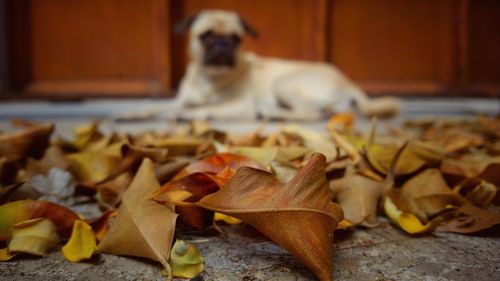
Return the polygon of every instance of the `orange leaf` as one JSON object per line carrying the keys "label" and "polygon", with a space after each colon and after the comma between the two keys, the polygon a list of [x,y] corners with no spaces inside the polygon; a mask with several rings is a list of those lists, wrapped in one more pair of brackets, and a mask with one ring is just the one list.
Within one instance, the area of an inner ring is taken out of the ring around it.
{"label": "orange leaf", "polygon": [[86,222],[91,226],[95,233],[97,241],[102,241],[105,236],[109,230],[109,220],[117,215],[117,213],[115,210],[111,210],[104,213],[100,216],[94,219],[87,220]]}
{"label": "orange leaf", "polygon": [[[176,213],[180,214],[180,222],[199,230],[203,229],[211,225],[213,220],[213,213],[197,206],[192,203],[200,201],[199,200],[207,195],[217,191],[221,185],[225,184],[226,178],[221,176],[220,178],[216,175],[211,175],[207,173],[196,172],[179,179],[169,182],[164,185],[153,194],[154,200],[161,203],[173,204],[177,204],[175,209]],[[187,191],[191,196],[182,199],[183,204],[178,204],[180,202],[172,202],[172,198],[171,193],[180,191]]]}
{"label": "orange leaf", "polygon": [[257,169],[246,167],[241,167],[229,181],[226,186],[217,192],[203,198],[198,205],[211,210],[235,217],[255,227],[279,245],[287,250],[304,263],[322,280],[332,280],[333,233],[343,216],[340,206],[330,201],[331,196],[326,179],[325,173],[326,159],[322,154],[314,153],[308,162],[290,182],[283,184],[270,173]]}
{"label": "orange leaf", "polygon": [[228,153],[220,153],[205,158],[199,161],[190,164],[180,171],[174,178],[174,180],[178,179],[190,174],[197,172],[201,172],[208,173],[217,174],[221,172],[228,167],[235,171],[239,169],[238,168],[246,166],[258,169],[263,169],[257,162],[247,157],[241,156],[236,154]]}

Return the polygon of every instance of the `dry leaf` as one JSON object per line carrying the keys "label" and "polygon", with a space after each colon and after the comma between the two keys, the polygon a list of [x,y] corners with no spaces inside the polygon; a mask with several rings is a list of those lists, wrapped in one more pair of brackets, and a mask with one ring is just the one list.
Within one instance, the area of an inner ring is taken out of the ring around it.
{"label": "dry leaf", "polygon": [[345,133],[351,131],[353,127],[355,119],[353,114],[352,112],[348,112],[346,113],[336,114],[330,117],[327,123],[327,127],[330,132],[334,131],[339,132],[341,132]]}
{"label": "dry leaf", "polygon": [[434,134],[431,138],[428,133],[423,137],[427,140],[432,140],[437,144],[445,149],[447,153],[457,152],[469,148],[479,146],[484,144],[484,138],[482,135],[478,134],[460,126],[460,127],[445,128],[441,128],[434,130]]}
{"label": "dry leaf", "polygon": [[34,176],[39,174],[44,175],[48,175],[49,171],[53,168],[58,168],[62,170],[66,170],[68,168],[68,164],[61,149],[57,146],[50,146],[45,152],[44,156],[40,160],[36,160],[29,157],[26,164],[26,179],[30,179]]}
{"label": "dry leaf", "polygon": [[220,186],[223,186],[228,179],[227,177],[197,172],[176,180],[172,180],[164,185],[152,194],[152,198],[156,201],[163,204],[176,204],[175,212],[179,214],[179,222],[198,230],[201,230],[212,225],[213,219],[213,213],[193,204],[209,194],[216,192]]}
{"label": "dry leaf", "polygon": [[173,206],[165,206],[149,199],[150,195],[160,187],[155,177],[154,166],[151,160],[146,158],[141,165],[130,186],[125,193],[117,215],[108,233],[98,246],[98,250],[102,252],[118,255],[125,255],[143,257],[158,261],[167,269],[169,268],[168,263],[168,258],[173,240],[173,236],[175,227],[176,215],[173,210]]}
{"label": "dry leaf", "polygon": [[194,204],[207,195],[215,192],[225,185],[228,180],[234,175],[234,170],[229,167],[227,167],[217,174],[196,172],[176,180],[175,179],[167,183],[154,193],[152,194],[152,198],[156,201],[163,204],[172,204],[176,205],[175,211],[179,214],[179,222],[178,226],[182,228],[185,226],[199,230],[204,229],[213,225],[213,212],[207,210]]}
{"label": "dry leaf", "polygon": [[450,206],[459,206],[466,202],[461,196],[451,190],[447,185],[440,173],[438,169],[427,169],[407,181],[400,190],[394,188],[389,195],[400,211],[411,213],[417,216],[421,221],[426,222],[432,217],[440,213]]}
{"label": "dry leaf", "polygon": [[8,252],[25,253],[41,256],[45,255],[47,251],[56,246],[59,242],[59,238],[56,226],[50,220],[42,218],[38,218],[20,222],[12,227],[12,237],[9,242],[8,247]]}
{"label": "dry leaf", "polygon": [[330,193],[325,175],[326,158],[320,154],[313,154],[308,163],[301,169],[296,177],[286,184],[282,184],[271,174],[264,171],[246,167],[240,168],[223,189],[205,197],[197,204],[203,207],[218,212],[235,217],[255,227],[279,245],[286,249],[304,263],[322,280],[332,280],[333,232],[343,217],[341,207],[330,201]]}
{"label": "dry leaf", "polygon": [[482,172],[478,175],[478,178],[485,180],[485,181],[495,185],[495,186],[500,187],[500,161],[497,163],[491,163],[484,168]]}
{"label": "dry leaf", "polygon": [[136,145],[155,147],[160,148],[168,148],[169,156],[190,155],[195,155],[198,148],[208,141],[200,138],[181,136],[173,136],[171,137],[153,139],[155,140],[143,141]]}
{"label": "dry leaf", "polygon": [[79,180],[89,184],[90,185],[101,182],[109,177],[113,174],[120,163],[121,158],[108,150],[102,151],[85,151],[66,155],[66,158],[69,163],[69,171]]}
{"label": "dry leaf", "polygon": [[1,184],[0,187],[0,204],[4,204],[4,203],[9,201],[10,197],[22,186],[26,183],[24,182],[20,182],[4,187]]}
{"label": "dry leaf", "polygon": [[405,231],[410,234],[418,234],[429,233],[435,230],[438,225],[444,220],[440,217],[437,217],[425,224],[420,221],[418,217],[410,213],[403,212],[398,209],[389,196],[384,198],[384,209],[385,213],[390,220],[394,223],[400,227]]}
{"label": "dry leaf", "polygon": [[326,161],[329,162],[335,160],[337,156],[337,148],[335,144],[330,140],[321,134],[313,130],[293,125],[289,125],[281,129],[286,133],[299,135],[303,140],[304,146],[312,150],[312,151],[321,153],[326,156]]}
{"label": "dry leaf", "polygon": [[470,178],[463,181],[452,190],[462,195],[466,198],[472,203],[478,206],[483,207],[490,205],[493,201],[493,200],[497,195],[497,187],[494,185],[478,178]]}
{"label": "dry leaf", "polygon": [[492,227],[496,225],[500,224],[500,212],[481,208],[474,206],[470,204],[466,204],[456,210],[456,215],[457,217],[449,221],[445,224],[439,227],[437,231],[447,232],[451,232],[467,234],[475,233]]}
{"label": "dry leaf", "polygon": [[62,252],[64,257],[71,262],[79,262],[83,260],[89,259],[94,253],[97,249],[96,242],[96,237],[91,227],[85,222],[81,220],[76,220],[73,227],[72,233],[67,244],[62,247]]}
{"label": "dry leaf", "polygon": [[21,200],[15,201],[0,206],[0,241],[5,241],[10,239],[13,226],[23,221],[38,218],[46,218],[52,221],[56,225],[59,235],[66,237],[70,232],[73,224],[76,219],[79,219],[78,215],[66,208],[56,204],[45,201]]}
{"label": "dry leaf", "polygon": [[232,225],[240,224],[242,221],[238,219],[237,218],[222,214],[222,213],[215,212],[214,215],[214,221],[219,222],[223,222],[227,224]]}
{"label": "dry leaf", "polygon": [[5,157],[11,160],[20,160],[26,157],[40,158],[43,154],[49,143],[50,136],[54,128],[54,124],[34,124],[27,127],[20,131],[8,133],[0,133],[0,157]]}
{"label": "dry leaf", "polygon": [[294,167],[290,165],[288,165],[278,161],[271,161],[270,164],[271,169],[279,181],[284,182],[288,182],[294,178],[297,174],[298,172],[297,168]]}
{"label": "dry leaf", "polygon": [[87,220],[87,222],[92,228],[93,229],[96,236],[97,241],[102,241],[109,230],[109,223],[110,219],[116,216],[117,212],[115,210],[111,210],[104,213],[99,217],[94,219]]}
{"label": "dry leaf", "polygon": [[345,138],[334,130],[330,130],[330,134],[333,140],[336,144],[339,147],[351,158],[354,164],[356,164],[360,161],[361,157],[361,156],[358,150]]}
{"label": "dry leaf", "polygon": [[169,263],[171,267],[172,274],[174,277],[185,278],[194,278],[203,271],[204,267],[204,259],[201,255],[198,250],[193,244],[180,240],[176,240],[176,241],[172,248],[170,256]]}
{"label": "dry leaf", "polygon": [[134,145],[126,144],[121,145],[121,157],[122,159],[118,167],[114,171],[113,175],[117,175],[132,170],[136,170],[141,163],[144,158],[148,158],[155,162],[162,162],[166,157],[169,149],[163,148],[155,148],[143,147]]}
{"label": "dry leaf", "polygon": [[378,204],[383,192],[382,187],[382,183],[357,174],[348,174],[344,178],[330,182],[329,186],[332,191],[334,200],[341,206],[344,212],[345,219],[351,224],[372,227],[377,225],[377,210]]}
{"label": "dry leaf", "polygon": [[123,194],[129,186],[133,178],[132,174],[128,170],[119,175],[105,181],[94,186],[97,191],[97,197],[100,204],[101,205],[106,208],[114,208],[121,202]]}
{"label": "dry leaf", "polygon": [[182,169],[188,165],[191,161],[187,159],[178,159],[178,158],[171,161],[166,161],[168,162],[158,164],[155,168],[155,173],[158,180],[161,184],[164,183],[169,180],[177,173]]}
{"label": "dry leaf", "polygon": [[311,149],[304,147],[299,146],[281,147],[274,146],[270,147],[245,147],[239,146],[237,147],[231,147],[230,151],[236,154],[245,156],[250,158],[256,161],[264,167],[269,167],[270,163],[273,161],[288,162],[297,159],[301,159],[307,154],[311,152]]}
{"label": "dry leaf", "polygon": [[500,156],[492,156],[482,153],[473,153],[469,154],[466,154],[454,159],[444,159],[439,169],[445,174],[449,174],[457,176],[462,180],[466,178],[471,178],[478,177],[496,185],[500,184]]}
{"label": "dry leaf", "polygon": [[73,144],[78,150],[82,150],[84,149],[90,144],[97,141],[102,138],[102,134],[98,131],[99,123],[96,121],[93,122],[84,124],[79,126],[74,129],[75,140],[74,140]]}
{"label": "dry leaf", "polygon": [[16,179],[16,175],[19,168],[17,162],[13,160],[11,160],[4,156],[3,156],[1,157],[0,158],[0,188],[3,186],[10,185],[14,184]]}
{"label": "dry leaf", "polygon": [[17,255],[17,253],[12,252],[9,252],[8,248],[0,248],[0,262],[5,261],[7,261],[11,259]]}
{"label": "dry leaf", "polygon": [[[395,168],[395,175],[406,175],[416,172],[425,166],[431,165],[437,163],[444,155],[440,149],[424,143],[418,142],[410,142],[402,153]],[[392,160],[401,146],[394,144],[373,144],[365,148],[366,156],[371,166],[380,173],[385,174],[389,171],[389,167]]]}
{"label": "dry leaf", "polygon": [[262,169],[261,165],[260,165],[255,161],[247,157],[231,153],[220,153],[205,158],[201,160],[192,163],[187,166],[177,173],[173,180],[179,179],[193,173],[200,172],[204,173],[217,174],[228,168],[235,171],[244,166]]}

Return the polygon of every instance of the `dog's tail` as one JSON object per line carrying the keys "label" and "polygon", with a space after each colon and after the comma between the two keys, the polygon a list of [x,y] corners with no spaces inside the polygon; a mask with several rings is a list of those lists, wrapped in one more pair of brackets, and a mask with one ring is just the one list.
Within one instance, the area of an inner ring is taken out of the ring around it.
{"label": "dog's tail", "polygon": [[363,115],[371,117],[373,116],[382,117],[388,117],[396,115],[401,111],[401,102],[398,98],[392,97],[369,98],[363,90],[353,83],[351,82],[350,93],[356,105],[356,106]]}

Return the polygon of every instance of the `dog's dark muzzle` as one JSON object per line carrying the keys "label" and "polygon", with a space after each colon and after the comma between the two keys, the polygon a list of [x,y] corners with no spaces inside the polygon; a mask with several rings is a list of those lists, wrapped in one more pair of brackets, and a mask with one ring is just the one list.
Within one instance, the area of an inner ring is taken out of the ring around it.
{"label": "dog's dark muzzle", "polygon": [[203,61],[205,65],[210,66],[227,66],[231,67],[235,65],[235,53],[239,43],[239,41],[236,41],[230,37],[224,36],[213,36],[208,40],[202,41],[205,49]]}

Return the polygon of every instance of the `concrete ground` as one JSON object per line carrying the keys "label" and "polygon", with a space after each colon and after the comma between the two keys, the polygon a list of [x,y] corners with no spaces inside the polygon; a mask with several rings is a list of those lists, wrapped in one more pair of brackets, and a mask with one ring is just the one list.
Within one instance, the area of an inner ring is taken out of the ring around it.
{"label": "concrete ground", "polygon": [[[479,237],[440,233],[418,237],[407,236],[383,219],[381,224],[376,228],[337,233],[333,260],[335,280],[470,280],[479,281],[500,280],[500,244],[499,233],[490,237]],[[246,281],[269,280],[283,281],[294,280],[316,280],[312,273],[293,257],[248,226],[225,227],[228,238],[217,236],[181,235],[182,239],[189,240],[198,246],[206,261],[205,271],[195,280],[239,280]],[[165,108],[162,117],[168,117],[170,102],[150,100],[126,100],[122,101],[93,101],[82,103],[64,103],[54,104],[45,102],[33,103],[5,102],[0,105],[0,130],[8,129],[8,118],[18,117],[57,122],[57,134],[70,135],[73,127],[94,117],[109,120],[104,123],[105,129],[135,132],[146,130],[166,130],[172,125],[163,118],[138,122],[112,122],[109,118],[139,111],[156,111],[160,108]],[[105,281],[124,280],[165,280],[160,274],[160,265],[146,260],[105,255],[101,255],[86,263],[71,264],[57,251],[43,258],[16,258],[9,262],[0,263],[0,280],[101,280]],[[478,114],[496,115],[500,113],[500,101],[475,99],[414,99],[405,101],[405,108],[401,116],[396,119],[396,123],[409,118],[432,116],[472,117]],[[214,122],[215,127],[237,132],[249,131],[258,126],[255,122]],[[360,119],[357,126],[364,131],[370,125],[367,120]],[[302,124],[317,129],[325,128],[324,122]],[[272,122],[267,129],[272,130],[281,124]]]}
{"label": "concrete ground", "polygon": [[[463,281],[500,280],[500,239],[491,237],[475,237],[441,233],[420,237],[409,237],[386,222],[382,222],[377,228],[351,232],[337,233],[333,260],[335,280],[427,280],[443,281],[450,280]],[[225,227],[229,237],[184,235],[180,238],[191,240],[200,250],[206,261],[205,270],[196,280],[258,281],[262,280],[289,281],[293,280],[297,281],[316,280],[310,271],[285,251],[246,226]],[[90,280],[94,281],[143,280],[166,280],[160,273],[160,266],[147,260],[106,255],[101,255],[88,263],[73,264],[65,260],[60,252],[54,252],[43,258],[20,258],[10,262],[0,263],[0,280],[8,281],[21,280],[31,281],[38,280]]]}

